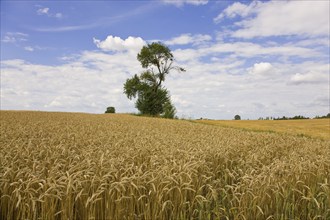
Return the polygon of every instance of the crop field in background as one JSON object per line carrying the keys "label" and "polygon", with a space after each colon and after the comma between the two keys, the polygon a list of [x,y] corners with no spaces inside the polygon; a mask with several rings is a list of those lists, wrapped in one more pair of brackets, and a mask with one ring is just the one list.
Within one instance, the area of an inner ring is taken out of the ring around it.
{"label": "crop field in background", "polygon": [[240,128],[252,130],[257,131],[271,131],[284,133],[296,135],[303,135],[315,138],[321,138],[326,140],[330,140],[330,119],[306,119],[302,120],[197,120],[193,121],[201,123],[226,127]]}
{"label": "crop field in background", "polygon": [[129,115],[111,114],[96,115],[92,114],[1,111],[0,168],[0,219],[119,219],[145,220],[214,219],[284,219],[330,219],[330,141],[280,133],[259,132],[194,123],[187,121],[137,117]]}

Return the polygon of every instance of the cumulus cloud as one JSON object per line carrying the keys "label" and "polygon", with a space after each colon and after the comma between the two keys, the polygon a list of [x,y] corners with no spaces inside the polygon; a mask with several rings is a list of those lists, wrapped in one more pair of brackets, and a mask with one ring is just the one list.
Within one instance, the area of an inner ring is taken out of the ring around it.
{"label": "cumulus cloud", "polygon": [[186,4],[195,5],[195,6],[202,5],[206,5],[208,2],[208,0],[163,0],[164,3],[169,4],[176,5],[174,6],[180,7]]}
{"label": "cumulus cloud", "polygon": [[274,71],[274,67],[270,63],[266,62],[263,62],[259,63],[255,63],[252,68],[249,69],[249,73],[253,75],[268,75],[272,73]]}
{"label": "cumulus cloud", "polygon": [[200,54],[198,50],[188,48],[190,49],[178,49],[174,51],[173,52],[174,55],[177,61],[178,60],[180,62],[185,62],[199,59],[200,58],[204,55],[207,55],[205,54]]}
{"label": "cumulus cloud", "polygon": [[142,38],[138,37],[134,37],[130,36],[126,39],[121,39],[120,37],[109,35],[104,41],[98,40],[100,39],[93,38],[93,41],[96,46],[104,51],[122,52],[125,51],[131,51],[135,52],[140,50],[146,43]]}
{"label": "cumulus cloud", "polygon": [[[325,69],[325,65],[305,63],[301,66],[285,65],[281,67],[282,73],[278,79],[271,80],[261,77],[257,80],[244,73],[245,69],[242,63],[237,61],[241,59],[215,61],[210,63],[203,63],[193,59],[189,59],[184,63],[177,63],[188,70],[184,73],[170,72],[164,84],[171,93],[173,102],[177,109],[179,117],[206,118],[221,118],[232,119],[234,115],[239,113],[243,118],[256,118],[266,116],[272,116],[293,115],[303,107],[309,115],[305,116],[324,115],[328,107],[323,105],[318,107],[305,105],[305,99],[312,100],[328,91],[328,87],[326,83],[316,85],[304,83],[299,83],[294,86],[287,85],[287,75],[293,71],[308,68],[316,70],[320,69]],[[80,111],[98,113],[102,113],[108,105],[115,106],[118,112],[136,112],[133,101],[127,99],[123,93],[123,85],[126,79],[141,71],[140,65],[136,58],[136,54],[130,53],[118,53],[110,54],[99,51],[86,51],[68,60],[63,64],[55,66],[34,64],[21,60],[10,60],[1,62],[1,109],[26,109],[60,111]],[[277,67],[281,64],[264,63],[255,63],[252,68],[255,73],[264,74],[273,66]],[[256,102],[268,107],[260,109],[255,107]],[[242,74],[230,74],[237,71]],[[292,105],[293,102],[297,102],[298,106]],[[303,101],[300,97],[304,97]]]}
{"label": "cumulus cloud", "polygon": [[291,83],[296,85],[303,84],[314,84],[325,83],[329,83],[329,77],[328,75],[317,72],[312,72],[314,71],[303,74],[299,73],[294,74],[291,78]]}
{"label": "cumulus cloud", "polygon": [[122,112],[135,112],[134,103],[127,99],[123,93],[123,84],[127,78],[140,71],[140,66],[135,56],[125,53],[114,54],[112,55],[99,52],[94,52],[86,51],[78,56],[63,64],[55,66],[34,64],[23,60],[9,60],[1,61],[1,109],[24,109],[60,111],[76,111],[100,113],[104,111],[107,106],[112,105]]}
{"label": "cumulus cloud", "polygon": [[238,16],[245,18],[247,18],[235,24],[240,28],[231,35],[235,37],[246,38],[276,36],[301,35],[306,36],[329,36],[330,20],[329,22],[330,5],[330,1],[271,1],[262,3],[253,1],[253,2],[249,4],[235,3],[227,8],[214,19],[215,22],[220,22],[225,17],[232,18]]}
{"label": "cumulus cloud", "polygon": [[[328,74],[329,66],[325,60],[313,61],[318,54],[312,49],[290,46],[264,46],[256,43],[240,42],[223,42],[201,47],[196,45],[186,49],[180,49],[172,50],[177,64],[186,69],[185,73],[172,72],[167,76],[164,86],[169,89],[173,102],[177,109],[179,117],[231,119],[237,114],[250,119],[261,117],[272,116],[294,115],[303,108],[307,116],[324,115],[329,110],[326,105],[312,106],[305,100],[313,100],[317,97],[324,96],[328,90]],[[59,111],[80,111],[96,113],[102,113],[107,106],[115,106],[118,112],[136,112],[133,100],[128,100],[123,93],[123,85],[126,79],[143,70],[136,58],[136,50],[134,54],[130,48],[136,49],[135,44],[137,37],[131,37],[132,41],[111,36],[108,41],[94,39],[94,44],[102,50],[95,51],[84,51],[78,54],[63,56],[63,63],[59,65],[43,65],[35,64],[22,60],[9,60],[1,61],[1,109],[25,109]],[[266,55],[278,57],[270,62],[256,62]],[[298,56],[311,61],[294,63]],[[296,59],[279,59],[288,54]],[[317,75],[317,80],[311,79],[309,75]],[[266,77],[275,73],[278,77]],[[117,53],[107,53],[103,51],[112,51]],[[310,82],[320,82],[324,82],[315,84]],[[251,65],[250,70],[247,65]],[[294,73],[304,73],[299,75]]]}
{"label": "cumulus cloud", "polygon": [[253,1],[248,5],[240,3],[241,2],[236,2],[229,6],[221,13],[216,17],[212,20],[216,23],[220,23],[224,18],[234,18],[238,16],[243,17],[245,17],[257,11],[256,10],[256,9],[258,6],[259,8],[262,3],[257,1]]}
{"label": "cumulus cloud", "polygon": [[305,86],[316,84],[319,86],[324,85],[329,85],[329,79],[330,81],[329,74],[330,66],[329,64],[325,64],[313,62],[306,62],[298,65],[297,66],[301,67],[298,69],[294,69],[295,74],[291,74],[290,81],[287,83],[290,85],[307,85]]}
{"label": "cumulus cloud", "polygon": [[189,34],[183,34],[177,37],[175,37],[167,41],[165,41],[165,44],[170,45],[182,45],[189,44],[198,45],[206,42],[212,40],[212,38],[210,35],[206,35],[198,34],[194,35],[187,33]]}

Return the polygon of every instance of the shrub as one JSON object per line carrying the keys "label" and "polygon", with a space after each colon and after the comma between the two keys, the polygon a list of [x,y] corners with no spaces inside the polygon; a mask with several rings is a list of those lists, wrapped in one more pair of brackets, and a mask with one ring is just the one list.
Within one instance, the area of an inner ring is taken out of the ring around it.
{"label": "shrub", "polygon": [[115,113],[115,108],[113,107],[107,107],[107,111],[106,109],[105,113]]}
{"label": "shrub", "polygon": [[234,118],[236,120],[241,120],[241,119],[240,115],[235,115]]}

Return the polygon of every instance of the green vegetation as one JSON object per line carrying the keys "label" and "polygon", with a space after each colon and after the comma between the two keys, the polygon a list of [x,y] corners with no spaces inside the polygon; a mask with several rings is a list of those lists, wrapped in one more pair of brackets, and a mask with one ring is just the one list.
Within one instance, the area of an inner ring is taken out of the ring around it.
{"label": "green vegetation", "polygon": [[278,117],[279,118],[273,118],[273,120],[294,120],[307,119],[311,119],[309,117],[301,116],[303,115],[299,115],[297,116],[291,117],[287,117],[283,116],[282,118]]}
{"label": "green vegetation", "polygon": [[141,114],[156,116],[161,115],[167,118],[175,118],[175,108],[171,102],[169,92],[162,84],[165,80],[167,74],[169,74],[171,70],[186,71],[182,68],[177,66],[173,66],[173,55],[168,47],[160,43],[153,43],[143,47],[137,57],[142,66],[146,70],[138,76],[137,74],[136,74],[125,82],[124,87],[124,92],[129,99],[137,98],[135,105]]}
{"label": "green vegetation", "polygon": [[320,116],[316,116],[315,119],[329,118],[330,118],[330,113],[326,114],[328,115]]}
{"label": "green vegetation", "polygon": [[[267,118],[259,117],[258,121],[259,120],[296,120],[305,119],[309,119],[311,118],[307,117],[301,115],[297,115],[293,117],[281,116],[283,117],[265,117]],[[326,114],[328,115],[321,116],[317,116],[313,118],[316,119],[330,118],[330,113]]]}
{"label": "green vegetation", "polygon": [[107,111],[106,109],[105,113],[115,113],[115,108],[113,107],[107,107]]}
{"label": "green vegetation", "polygon": [[236,120],[241,120],[241,119],[240,115],[235,115],[234,118]]}

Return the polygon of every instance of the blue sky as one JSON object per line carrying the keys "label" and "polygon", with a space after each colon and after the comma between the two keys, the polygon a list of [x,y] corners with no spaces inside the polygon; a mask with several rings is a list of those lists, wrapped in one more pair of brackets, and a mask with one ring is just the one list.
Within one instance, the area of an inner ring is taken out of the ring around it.
{"label": "blue sky", "polygon": [[324,115],[329,112],[329,1],[210,1],[204,0],[194,1],[186,0],[168,1],[1,1],[1,109],[86,112],[101,113],[109,106],[115,106],[118,112],[136,112],[134,101],[127,99],[123,93],[123,84],[127,78],[142,71],[136,56],[142,46],[155,41],[161,41],[170,47],[174,54],[177,64],[188,70],[184,73],[171,72],[164,84],[170,92],[179,117],[196,118],[231,119],[238,113],[244,119],[255,119],[262,117],[294,116],[299,114],[307,116]]}

